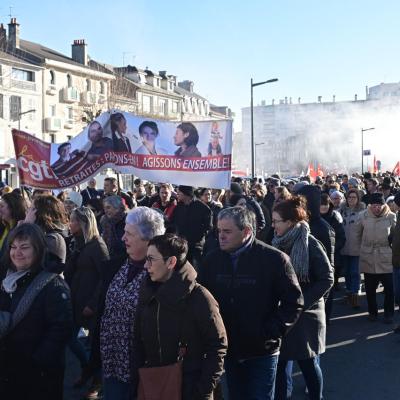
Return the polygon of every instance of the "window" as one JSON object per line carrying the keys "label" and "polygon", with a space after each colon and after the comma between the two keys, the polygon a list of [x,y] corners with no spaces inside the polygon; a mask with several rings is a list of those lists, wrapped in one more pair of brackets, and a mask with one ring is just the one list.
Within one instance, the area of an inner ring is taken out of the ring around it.
{"label": "window", "polygon": [[67,85],[68,87],[72,87],[72,78],[70,74],[67,74]]}
{"label": "window", "polygon": [[49,137],[50,135],[50,139],[51,143],[55,143],[55,134],[50,134]]}
{"label": "window", "polygon": [[50,85],[55,85],[55,73],[54,71],[50,71]]}
{"label": "window", "polygon": [[160,100],[159,103],[159,111],[161,114],[165,114],[166,104],[165,100]]}
{"label": "window", "polygon": [[70,140],[74,137],[71,135],[67,135],[67,141],[72,141]]}
{"label": "window", "polygon": [[100,94],[105,94],[105,87],[104,82],[100,82]]}
{"label": "window", "polygon": [[86,89],[89,93],[91,90],[91,81],[90,79],[86,79]]}
{"label": "window", "polygon": [[3,94],[0,94],[0,118],[4,119],[3,104],[4,97]]}
{"label": "window", "polygon": [[143,112],[145,112],[150,113],[151,109],[150,102],[150,97],[148,96],[143,96]]}
{"label": "window", "polygon": [[71,107],[67,107],[66,113],[67,115],[67,120],[73,120],[73,108]]}
{"label": "window", "polygon": [[15,121],[19,120],[20,116],[21,108],[21,97],[19,96],[11,96],[10,99],[10,120]]}
{"label": "window", "polygon": [[49,105],[49,116],[52,117],[56,116],[56,105]]}
{"label": "window", "polygon": [[177,113],[178,111],[178,103],[177,101],[173,101],[172,104],[172,111],[173,113]]}
{"label": "window", "polygon": [[15,79],[23,81],[35,82],[35,75],[33,71],[24,70],[16,68],[12,68],[12,79]]}

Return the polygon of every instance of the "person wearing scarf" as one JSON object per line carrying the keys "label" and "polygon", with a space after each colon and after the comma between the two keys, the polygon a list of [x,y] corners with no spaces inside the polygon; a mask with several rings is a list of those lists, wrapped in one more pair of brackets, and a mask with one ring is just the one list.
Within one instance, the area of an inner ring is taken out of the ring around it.
{"label": "person wearing scarf", "polygon": [[274,229],[274,237],[272,241],[272,245],[289,255],[304,296],[304,310],[292,330],[284,337],[279,358],[276,381],[275,400],[287,400],[287,386],[288,378],[286,368],[290,360],[296,360],[303,374],[309,393],[309,399],[314,400],[322,400],[323,381],[322,372],[319,365],[319,355],[325,351],[326,325],[323,295],[331,288],[333,281],[333,270],[322,246],[310,233],[305,198],[297,196],[294,197],[277,204],[273,209],[272,218],[272,225]]}
{"label": "person wearing scarf", "polygon": [[7,248],[0,273],[0,316],[10,314],[10,322],[6,328],[0,326],[0,398],[18,400],[28,399],[37,400],[61,400],[63,396],[63,383],[65,363],[65,350],[72,331],[72,309],[69,290],[63,279],[57,274],[48,272],[48,260],[44,234],[36,224],[22,223],[13,230],[8,237]]}

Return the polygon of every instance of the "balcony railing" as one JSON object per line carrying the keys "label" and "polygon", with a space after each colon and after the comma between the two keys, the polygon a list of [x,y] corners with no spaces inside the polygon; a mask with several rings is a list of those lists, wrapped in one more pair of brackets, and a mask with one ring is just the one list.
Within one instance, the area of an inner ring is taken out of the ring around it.
{"label": "balcony railing", "polygon": [[35,82],[25,81],[15,79],[11,79],[11,86],[15,88],[21,89],[23,90],[36,91],[36,84]]}

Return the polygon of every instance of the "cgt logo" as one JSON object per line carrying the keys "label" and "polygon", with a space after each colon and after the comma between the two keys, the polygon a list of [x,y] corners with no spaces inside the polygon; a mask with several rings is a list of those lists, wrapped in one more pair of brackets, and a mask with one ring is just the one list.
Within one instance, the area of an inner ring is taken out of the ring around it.
{"label": "cgt logo", "polygon": [[25,156],[20,156],[17,160],[17,164],[18,168],[25,172],[29,174],[32,179],[36,181],[42,181],[45,179],[56,179],[56,177],[44,160],[37,162],[32,160],[28,160]]}

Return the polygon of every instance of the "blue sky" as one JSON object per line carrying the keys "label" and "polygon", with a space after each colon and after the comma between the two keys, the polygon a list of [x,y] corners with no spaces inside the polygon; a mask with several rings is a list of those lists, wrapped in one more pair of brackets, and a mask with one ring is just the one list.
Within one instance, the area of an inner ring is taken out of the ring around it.
{"label": "blue sky", "polygon": [[[92,0],[44,1],[11,0],[12,12],[21,25],[21,37],[44,45],[69,55],[72,41],[81,38],[87,39],[89,55],[97,60],[116,65],[122,65],[124,51],[126,62],[156,70],[164,70],[178,76],[178,80],[189,79],[195,81],[195,91],[209,99],[214,104],[230,106],[236,114],[235,127],[240,130],[241,108],[249,105],[249,85],[251,76],[257,81],[278,77],[280,82],[255,88],[255,104],[264,99],[269,102],[291,96],[295,102],[299,96],[303,102],[315,101],[320,94],[327,102],[335,93],[337,101],[352,99],[357,92],[360,99],[365,97],[365,87],[385,82],[396,82],[400,80],[400,5],[400,1],[338,0],[333,2],[312,0],[251,1],[223,0],[182,1],[176,0],[162,1]],[[9,5],[3,0],[0,9],[1,21],[8,23]]]}

